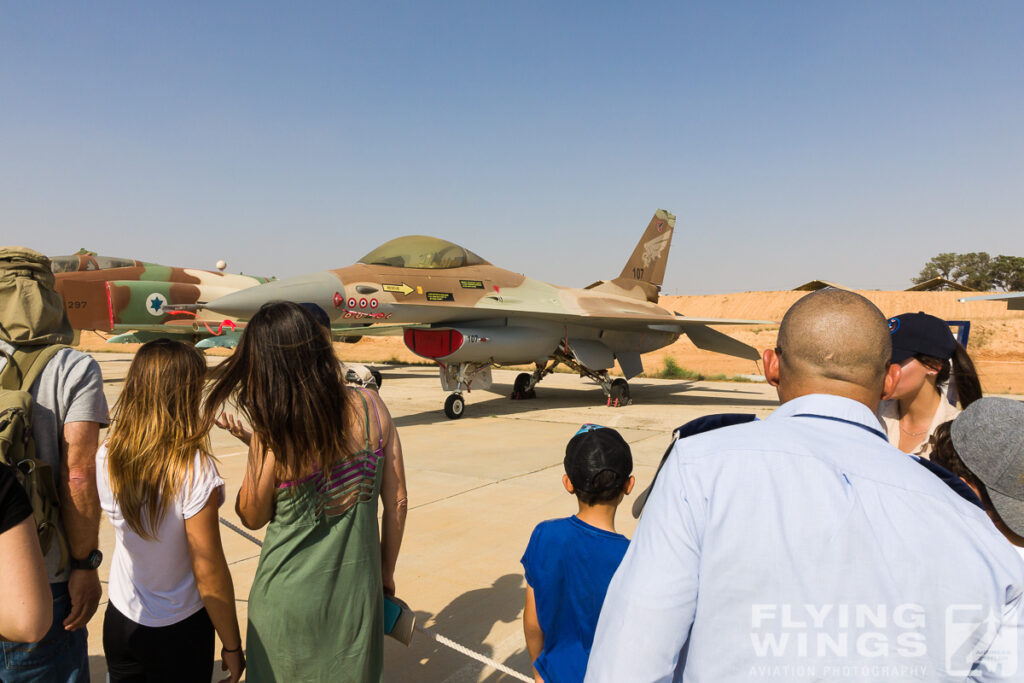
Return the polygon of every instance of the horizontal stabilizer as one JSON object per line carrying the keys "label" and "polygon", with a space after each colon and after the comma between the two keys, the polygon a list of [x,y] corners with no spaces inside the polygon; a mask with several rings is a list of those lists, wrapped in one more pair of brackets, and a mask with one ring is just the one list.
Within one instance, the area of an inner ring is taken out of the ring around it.
{"label": "horizontal stabilizer", "polygon": [[696,346],[701,349],[756,361],[760,359],[760,353],[753,347],[704,325],[692,325],[685,327],[685,333]]}

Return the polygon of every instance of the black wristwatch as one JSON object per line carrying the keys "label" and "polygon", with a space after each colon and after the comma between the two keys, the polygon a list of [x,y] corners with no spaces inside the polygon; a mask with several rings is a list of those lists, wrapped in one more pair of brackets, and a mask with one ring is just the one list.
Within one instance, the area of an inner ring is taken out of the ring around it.
{"label": "black wristwatch", "polygon": [[70,564],[72,570],[96,570],[101,564],[103,557],[102,553],[97,549],[90,552],[88,556],[84,559],[77,559],[72,557]]}

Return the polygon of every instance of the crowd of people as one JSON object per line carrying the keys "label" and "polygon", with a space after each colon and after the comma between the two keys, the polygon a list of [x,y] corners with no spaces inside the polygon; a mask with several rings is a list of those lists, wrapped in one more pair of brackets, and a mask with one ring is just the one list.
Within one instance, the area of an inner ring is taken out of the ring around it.
{"label": "crowd of people", "polygon": [[[1024,403],[983,396],[972,362],[943,321],[921,312],[886,318],[866,298],[830,288],[803,297],[784,315],[776,346],[763,354],[765,376],[782,403],[766,420],[738,414],[706,416],[678,429],[652,483],[632,507],[639,520],[632,541],[615,530],[616,510],[635,487],[631,447],[615,429],[584,424],[565,445],[563,487],[576,498],[576,514],[537,525],[521,558],[527,585],[522,625],[536,681],[955,680],[1016,680],[1024,672]],[[61,345],[41,364],[31,350],[69,342],[66,319],[52,319],[52,278],[44,257],[27,250],[0,249],[0,291],[9,278],[36,303],[0,325],[0,401],[26,390],[34,407],[28,468],[0,466],[0,681],[88,681],[85,625],[98,608],[99,512],[106,513],[116,533],[102,631],[110,681],[210,681],[218,655],[228,679],[257,681],[383,680],[384,597],[392,595],[407,506],[401,441],[377,392],[346,386],[327,328],[307,306],[270,303],[252,317],[233,355],[211,371],[194,347],[163,339],[142,345],[129,368],[103,444],[98,431],[109,421],[98,365],[87,355]],[[235,509],[247,528],[267,528],[250,595],[244,639],[217,521],[226,493],[209,440],[219,427],[245,443],[249,455]],[[61,502],[53,542],[40,541],[40,489],[28,475],[38,468]]]}
{"label": "crowd of people", "polygon": [[[89,681],[86,627],[100,600],[98,532],[101,508],[116,532],[103,623],[103,645],[110,681],[211,681],[215,662],[215,633],[223,646],[219,658],[232,683],[246,672],[249,681],[380,680],[383,672],[384,595],[395,595],[394,573],[403,534],[407,504],[401,442],[387,409],[374,391],[347,387],[327,329],[305,307],[291,303],[269,304],[252,317],[234,355],[210,373],[200,352],[180,342],[160,339],[143,344],[131,362],[103,444],[98,432],[109,420],[98,364],[86,354],[60,346],[41,373],[23,349],[66,343],[72,339],[46,258],[28,250],[0,250],[0,288],[11,283],[19,302],[48,302],[4,319],[0,341],[4,398],[23,389],[32,396],[32,452],[20,454],[17,470],[0,464],[0,583],[0,681]],[[267,528],[249,602],[244,642],[236,613],[233,583],[220,538],[219,508],[225,501],[225,487],[210,446],[210,431],[219,426],[248,445],[248,461],[235,510],[249,529]],[[27,470],[44,470],[59,495],[61,543],[41,550]],[[47,309],[59,311],[58,323],[46,319]],[[45,338],[25,337],[50,325]]]}

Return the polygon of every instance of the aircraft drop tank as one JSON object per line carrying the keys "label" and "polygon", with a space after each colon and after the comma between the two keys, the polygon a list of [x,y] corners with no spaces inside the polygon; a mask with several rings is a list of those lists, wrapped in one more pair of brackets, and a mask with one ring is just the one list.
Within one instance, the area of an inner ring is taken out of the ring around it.
{"label": "aircraft drop tank", "polygon": [[327,270],[316,273],[272,281],[265,284],[236,292],[209,302],[205,308],[220,314],[249,319],[263,304],[275,301],[291,301],[297,303],[313,303],[318,305],[333,319],[337,317],[338,301],[344,301],[345,295],[344,287],[339,279]]}

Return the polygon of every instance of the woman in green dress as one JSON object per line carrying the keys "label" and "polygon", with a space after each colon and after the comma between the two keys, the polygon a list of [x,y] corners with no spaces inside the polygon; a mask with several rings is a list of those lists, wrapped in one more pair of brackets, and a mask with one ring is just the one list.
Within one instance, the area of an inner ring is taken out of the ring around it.
{"label": "woman in green dress", "polygon": [[[389,413],[375,392],[346,388],[328,333],[304,307],[291,303],[267,304],[252,317],[233,356],[214,371],[214,384],[207,399],[206,416],[249,445],[247,469],[235,507],[245,526],[258,530],[269,523],[249,599],[246,650],[249,682],[380,681],[382,675],[383,593],[394,595],[394,570],[402,537],[407,504],[401,445]],[[251,432],[237,419],[220,411],[230,399],[251,425]],[[383,504],[382,529],[378,531],[378,497]]]}

